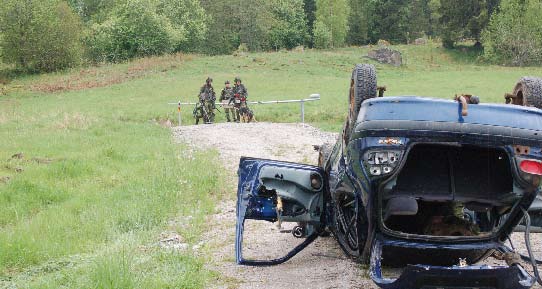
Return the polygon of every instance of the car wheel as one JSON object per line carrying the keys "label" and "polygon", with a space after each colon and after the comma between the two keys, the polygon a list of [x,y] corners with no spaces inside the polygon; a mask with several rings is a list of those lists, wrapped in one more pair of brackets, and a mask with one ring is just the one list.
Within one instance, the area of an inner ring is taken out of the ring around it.
{"label": "car wheel", "polygon": [[377,95],[377,77],[376,70],[374,65],[366,64],[357,64],[353,70],[351,80],[349,95],[349,117],[351,128],[354,124],[357,118],[361,104],[364,100],[376,97]]}
{"label": "car wheel", "polygon": [[513,95],[515,96],[512,101],[513,104],[525,106],[530,106],[542,109],[542,79],[534,77],[522,77],[518,82],[514,88]]}
{"label": "car wheel", "polygon": [[349,197],[345,196],[338,200],[335,199],[333,220],[334,224],[332,231],[341,247],[347,255],[356,261],[361,261],[362,257],[362,252],[364,248],[367,237],[367,229],[366,224],[363,220],[364,212],[359,200],[355,196]]}

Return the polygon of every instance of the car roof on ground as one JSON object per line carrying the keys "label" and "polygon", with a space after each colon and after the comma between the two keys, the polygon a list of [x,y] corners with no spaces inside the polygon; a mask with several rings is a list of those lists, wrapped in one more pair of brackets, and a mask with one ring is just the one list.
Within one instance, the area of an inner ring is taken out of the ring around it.
{"label": "car roof on ground", "polygon": [[542,142],[542,110],[535,108],[502,104],[468,104],[468,116],[461,116],[462,108],[459,102],[451,100],[445,100],[426,97],[406,96],[390,97],[376,98],[364,101],[361,106],[351,139],[363,138],[371,136],[378,137],[386,136],[405,137],[445,138],[449,141],[458,141],[467,136],[476,138],[478,141],[528,145],[539,147]]}
{"label": "car roof on ground", "polygon": [[376,120],[398,120],[445,122],[449,122],[498,126],[536,130],[542,130],[542,110],[536,108],[513,105],[501,104],[468,104],[468,116],[461,116],[461,104],[457,101],[415,96],[396,96],[390,97],[374,98],[363,102],[358,116],[357,123]]}

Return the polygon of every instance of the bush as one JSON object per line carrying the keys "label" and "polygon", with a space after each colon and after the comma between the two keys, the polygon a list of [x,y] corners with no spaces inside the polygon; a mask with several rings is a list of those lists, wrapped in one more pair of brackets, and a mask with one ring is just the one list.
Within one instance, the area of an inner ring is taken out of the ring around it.
{"label": "bush", "polygon": [[154,3],[149,0],[129,0],[114,8],[108,20],[92,26],[89,33],[85,38],[90,57],[93,61],[100,62],[104,61],[117,62],[126,60],[130,58],[153,55],[158,55],[173,51],[176,44],[180,42],[182,37],[181,33],[173,28],[171,24],[165,16],[158,15]]}
{"label": "bush", "polygon": [[203,8],[198,0],[161,0],[158,6],[158,14],[163,15],[170,21],[173,27],[179,35],[185,35],[179,38],[180,42],[175,44],[175,51],[194,52],[203,42],[208,29],[207,24],[209,20]]}
{"label": "bush", "polygon": [[542,61],[542,17],[542,6],[538,0],[503,0],[498,11],[493,14],[489,24],[482,34],[482,41],[484,45],[484,58],[492,62],[508,65],[518,66],[534,64],[540,64]]}
{"label": "bush", "polygon": [[307,35],[307,23],[303,7],[303,1],[299,0],[280,0],[273,4],[272,10],[275,20],[270,29],[270,40],[273,47],[277,50],[282,48],[291,49],[304,43]]}
{"label": "bush", "polygon": [[82,28],[79,18],[64,1],[52,0],[32,0],[26,1],[8,0],[3,2],[3,6],[0,10],[0,28],[3,36],[0,40],[0,49],[3,54],[3,61],[8,63],[15,64],[18,68],[28,72],[49,72],[77,65],[81,62],[83,51],[80,40]]}
{"label": "bush", "polygon": [[314,37],[313,41],[314,43],[314,47],[320,49],[325,49],[331,47],[331,41],[332,41],[330,29],[322,22],[317,20],[314,25],[313,32]]}

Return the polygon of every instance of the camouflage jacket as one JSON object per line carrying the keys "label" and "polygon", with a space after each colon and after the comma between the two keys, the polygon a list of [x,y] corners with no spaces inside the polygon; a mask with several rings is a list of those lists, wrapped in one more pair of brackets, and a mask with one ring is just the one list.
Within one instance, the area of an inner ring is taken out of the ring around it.
{"label": "camouflage jacket", "polygon": [[234,95],[234,91],[232,87],[228,88],[223,88],[221,92],[220,99],[220,101],[227,100],[228,100],[232,99]]}
{"label": "camouflage jacket", "polygon": [[239,84],[241,85],[235,85],[233,89],[234,93],[234,97],[237,99],[241,99],[241,101],[246,101],[248,94],[247,90],[243,84]]}
{"label": "camouflage jacket", "polygon": [[215,101],[216,99],[216,94],[215,96],[214,88],[210,85],[203,85],[200,90],[199,98],[202,100],[207,101]]}

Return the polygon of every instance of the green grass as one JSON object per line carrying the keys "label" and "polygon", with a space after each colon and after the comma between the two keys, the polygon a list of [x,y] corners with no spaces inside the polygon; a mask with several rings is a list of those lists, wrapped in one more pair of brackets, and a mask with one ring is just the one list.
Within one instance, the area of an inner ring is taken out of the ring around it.
{"label": "green grass", "polygon": [[[327,130],[339,131],[347,111],[347,94],[351,69],[355,63],[369,62],[366,47],[323,51],[256,53],[240,56],[213,56],[181,55],[151,58],[128,63],[49,74],[15,77],[6,88],[7,95],[0,96],[0,178],[10,177],[9,181],[0,183],[0,287],[14,285],[21,288],[201,288],[218,276],[202,267],[207,259],[189,251],[178,253],[161,250],[155,246],[162,231],[177,231],[190,244],[196,244],[207,227],[205,216],[211,213],[217,200],[235,193],[226,188],[216,152],[194,151],[172,143],[170,130],[157,126],[155,120],[169,118],[176,122],[176,107],[166,103],[179,100],[194,101],[201,85],[209,74],[215,79],[214,88],[219,91],[224,81],[239,75],[249,90],[249,100],[297,99],[319,92],[323,100],[306,104],[306,121]],[[542,68],[513,68],[483,65],[478,62],[476,51],[447,51],[430,44],[425,46],[395,46],[403,55],[406,65],[399,68],[378,64],[379,84],[388,86],[387,95],[418,95],[451,99],[457,93],[480,94],[482,102],[503,102],[503,94],[511,90],[517,79],[524,75],[542,75]],[[299,104],[253,106],[258,121],[295,122],[299,120]],[[183,107],[183,124],[192,123],[191,107]],[[187,225],[169,224],[168,220],[192,216]],[[24,159],[11,159],[12,154],[24,153]],[[219,113],[217,120],[224,121],[225,117]]]}
{"label": "green grass", "polygon": [[[137,108],[128,101],[123,105],[116,106],[110,103],[116,99],[107,95],[116,91],[118,86],[97,90],[58,94],[42,94],[25,91],[0,97],[0,177],[11,177],[7,183],[0,183],[0,286],[14,284],[19,288],[144,288],[191,288],[203,288],[212,274],[203,268],[203,261],[190,250],[181,253],[158,248],[160,233],[165,230],[178,232],[191,246],[197,243],[201,234],[206,227],[205,217],[213,211],[215,202],[224,194],[216,151],[198,152],[173,144],[170,131],[150,121],[151,117],[135,116],[123,117],[124,113]],[[168,224],[168,220],[175,218],[183,220],[185,216],[190,216],[183,225]],[[12,159],[12,155],[21,152],[25,155],[23,159]],[[117,93],[130,94],[128,86]]]}

